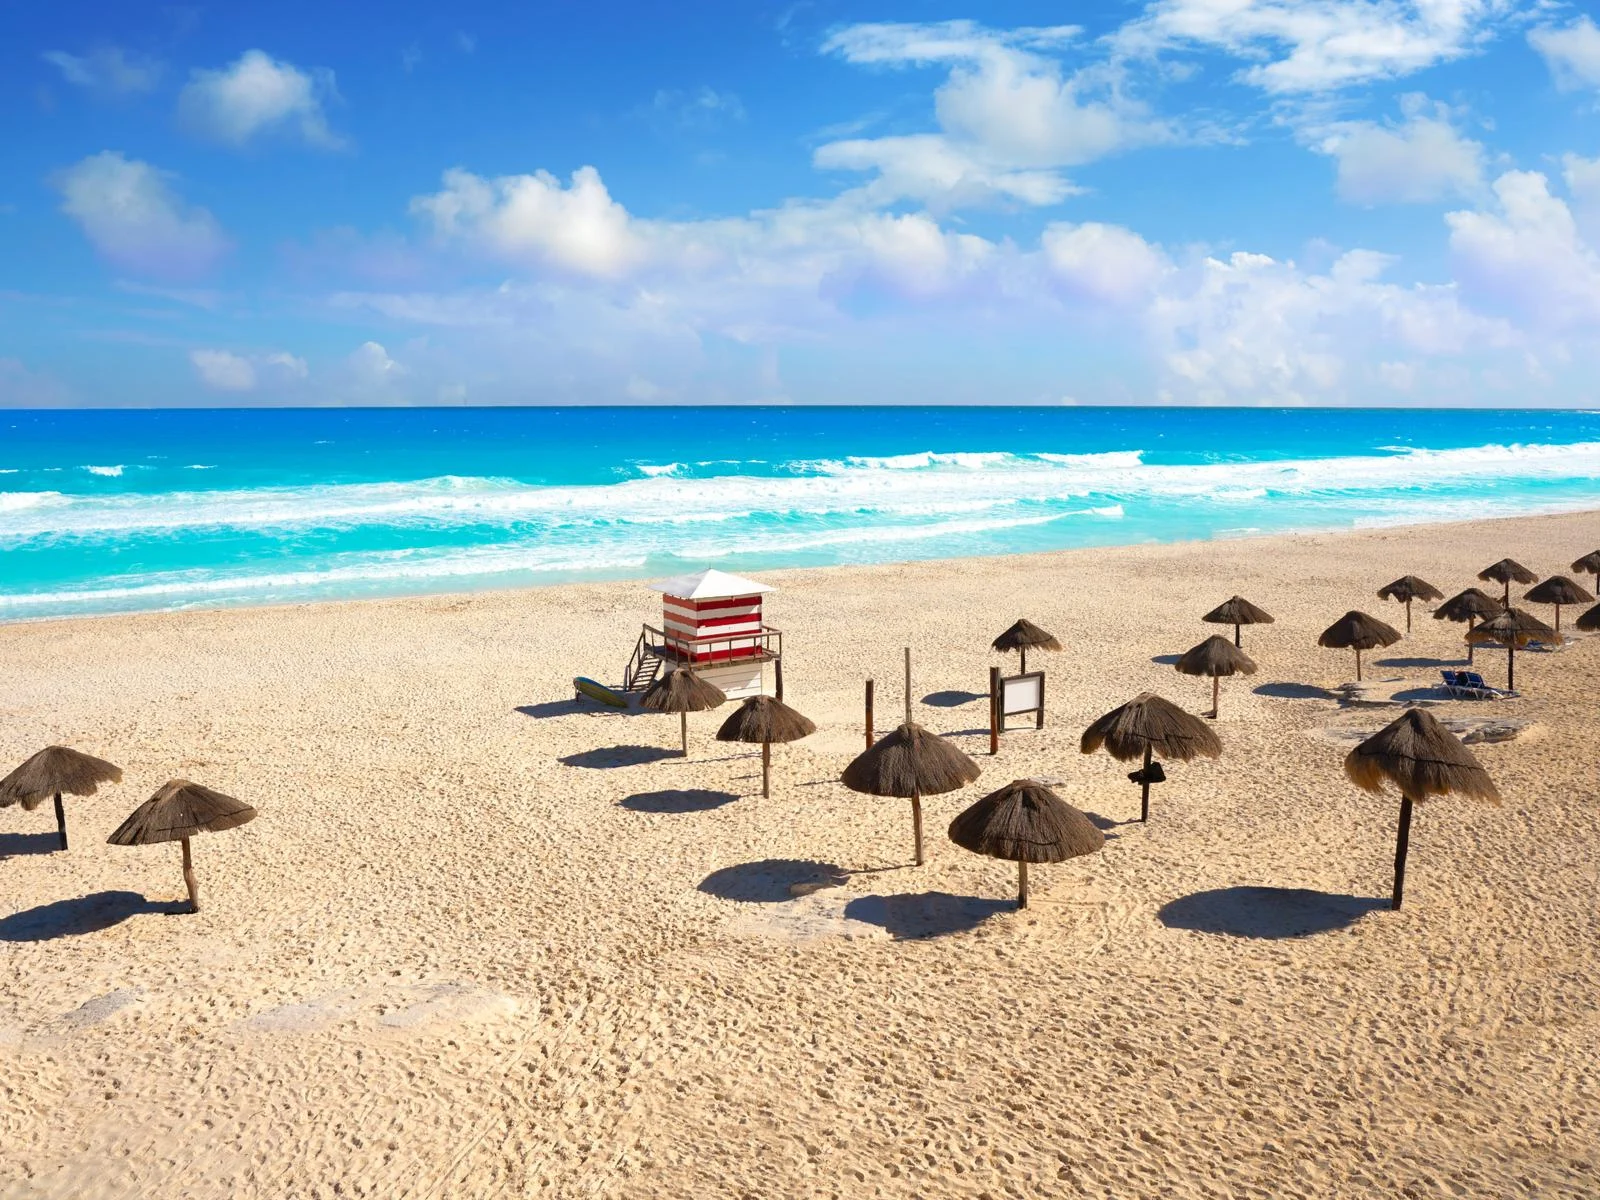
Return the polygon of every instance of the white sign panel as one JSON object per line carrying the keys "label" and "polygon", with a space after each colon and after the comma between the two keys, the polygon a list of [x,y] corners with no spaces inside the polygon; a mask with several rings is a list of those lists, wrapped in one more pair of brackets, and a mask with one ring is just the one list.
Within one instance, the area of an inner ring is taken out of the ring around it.
{"label": "white sign panel", "polygon": [[1018,677],[1003,679],[1002,684],[1001,706],[1003,715],[1012,715],[1037,711],[1043,707],[1043,678],[1037,675],[1027,675]]}

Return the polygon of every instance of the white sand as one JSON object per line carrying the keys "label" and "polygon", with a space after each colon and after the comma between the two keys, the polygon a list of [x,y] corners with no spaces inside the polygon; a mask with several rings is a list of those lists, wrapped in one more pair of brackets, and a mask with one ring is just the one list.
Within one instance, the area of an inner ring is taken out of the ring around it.
{"label": "white sand", "polygon": [[[1513,740],[1474,746],[1507,798],[1503,808],[1446,800],[1418,810],[1404,911],[1386,911],[1397,801],[1360,794],[1340,775],[1342,754],[1397,711],[1326,698],[1352,675],[1351,655],[1317,649],[1316,633],[1351,606],[1405,625],[1374,589],[1410,571],[1453,593],[1506,553],[1549,575],[1600,543],[1600,520],[1587,515],[1414,529],[775,574],[768,619],[785,631],[787,699],[821,726],[808,742],[774,749],[774,797],[759,799],[759,756],[711,741],[718,714],[691,717],[692,760],[675,759],[677,719],[574,709],[570,676],[616,678],[657,597],[636,583],[457,597],[0,626],[0,771],[54,741],[121,763],[127,782],[68,804],[73,850],[54,854],[50,811],[0,813],[0,1196],[571,1196],[1600,1196],[1600,638],[1517,660],[1523,699],[1495,707],[1443,702],[1439,715],[1527,723]],[[956,811],[1015,776],[1047,776],[1070,803],[1117,822],[1138,815],[1126,765],[1076,751],[1087,722],[1145,687],[1203,712],[1210,686],[1153,661],[1214,633],[1197,616],[1237,591],[1279,618],[1244,635],[1262,673],[1223,682],[1220,761],[1170,765],[1148,826],[1117,824],[1102,856],[1033,871],[1035,906],[1013,911],[1014,867],[961,852],[943,834]],[[913,869],[907,804],[858,796],[833,781],[861,743],[860,681],[876,674],[882,728],[897,719],[900,646],[915,647],[917,695],[985,688],[991,637],[1024,614],[1074,647],[1050,657],[1048,728],[1013,733],[989,759],[981,699],[917,712],[980,758],[977,786],[926,801],[930,862]],[[258,821],[194,843],[204,911],[193,917],[162,911],[183,893],[176,848],[126,849],[103,844],[124,815],[170,776],[185,775],[259,805]],[[1428,688],[1459,653],[1461,630],[1419,612],[1414,635],[1369,659],[1381,694]],[[1504,655],[1480,653],[1481,669],[1503,682]]]}

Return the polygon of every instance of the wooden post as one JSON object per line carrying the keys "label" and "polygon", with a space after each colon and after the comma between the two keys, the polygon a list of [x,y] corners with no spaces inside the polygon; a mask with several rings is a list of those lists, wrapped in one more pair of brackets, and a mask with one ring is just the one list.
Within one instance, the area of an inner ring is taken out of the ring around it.
{"label": "wooden post", "polygon": [[774,660],[775,680],[775,699],[782,703],[784,694],[783,678],[782,657],[780,656]]}
{"label": "wooden post", "polygon": [[1241,625],[1237,622],[1235,625],[1235,642],[1236,648],[1241,647]]}
{"label": "wooden post", "polygon": [[1359,684],[1362,678],[1361,661],[1361,648],[1355,647],[1356,673],[1356,680]]}
{"label": "wooden post", "polygon": [[865,740],[867,749],[871,749],[874,743],[874,681],[870,678],[865,681]]}
{"label": "wooden post", "polygon": [[192,866],[190,838],[185,837],[181,839],[183,874],[189,897],[192,912],[199,912],[199,903],[197,882]]}
{"label": "wooden post", "polygon": [[1408,634],[1412,632],[1412,601],[1408,598],[1405,605],[1406,609],[1407,631]]}
{"label": "wooden post", "polygon": [[54,796],[54,809],[58,825],[59,845],[60,851],[66,851],[68,847],[68,839],[62,794],[58,791]]}
{"label": "wooden post", "polygon": [[1028,907],[1028,880],[1027,861],[1019,860],[1019,889],[1018,908],[1022,909]]}
{"label": "wooden post", "polygon": [[1475,645],[1470,641],[1470,635],[1475,625],[1475,621],[1469,617],[1467,630],[1468,638],[1467,643],[1468,651],[1467,664],[1473,666]]}
{"label": "wooden post", "polygon": [[911,649],[907,646],[904,651],[905,693],[905,722],[910,725],[912,717],[911,674]]}
{"label": "wooden post", "polygon": [[762,792],[763,798],[768,798],[770,794],[770,741],[762,741],[762,768],[763,788]]}
{"label": "wooden post", "polygon": [[1212,719],[1218,719],[1219,715],[1219,706],[1220,676],[1213,674],[1213,707],[1211,715]]}
{"label": "wooden post", "polygon": [[1507,686],[1508,690],[1515,691],[1514,673],[1515,634],[1512,634],[1512,640],[1507,643],[1508,657],[1508,669]]}
{"label": "wooden post", "polygon": [[1144,752],[1141,788],[1141,822],[1147,822],[1148,817],[1150,784],[1149,777],[1149,768],[1152,758],[1152,748],[1147,744]]}
{"label": "wooden post", "polygon": [[687,758],[687,712],[683,710],[680,714],[681,738],[681,756]]}
{"label": "wooden post", "polygon": [[998,753],[1000,727],[1003,722],[1001,697],[1000,696],[1000,668],[990,667],[990,752],[992,756]]}
{"label": "wooden post", "polygon": [[1559,603],[1555,605],[1555,617],[1554,630],[1559,636],[1560,630],[1560,622],[1561,606]]}
{"label": "wooden post", "polygon": [[914,790],[912,800],[914,835],[914,852],[915,865],[920,866],[924,864],[922,821],[922,813],[919,790]]}
{"label": "wooden post", "polygon": [[1020,666],[1019,673],[1026,674],[1026,646],[1019,646],[1020,660]]}
{"label": "wooden post", "polygon": [[1394,867],[1394,879],[1391,906],[1392,910],[1400,910],[1402,903],[1405,866],[1407,857],[1413,804],[1409,797],[1403,796],[1401,806]]}

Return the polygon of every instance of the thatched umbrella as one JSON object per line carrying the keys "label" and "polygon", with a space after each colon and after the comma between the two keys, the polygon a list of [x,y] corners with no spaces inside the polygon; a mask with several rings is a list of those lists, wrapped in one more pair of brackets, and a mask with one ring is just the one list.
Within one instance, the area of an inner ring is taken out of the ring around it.
{"label": "thatched umbrella", "polygon": [[641,706],[651,711],[679,713],[680,717],[682,756],[687,758],[687,713],[714,709],[726,701],[727,697],[720,689],[701,678],[691,667],[680,666],[652,685],[641,699]]}
{"label": "thatched umbrella", "polygon": [[1507,558],[1499,561],[1479,572],[1477,577],[1481,580],[1501,583],[1504,587],[1503,604],[1509,607],[1509,589],[1512,582],[1527,584],[1536,583],[1539,577],[1534,573],[1514,560]]}
{"label": "thatched umbrella", "polygon": [[121,782],[122,770],[114,764],[67,747],[49,746],[28,759],[0,782],[0,808],[19,803],[25,811],[34,811],[48,798],[53,796],[61,851],[68,850],[68,842],[63,795],[92,796],[101,782]]}
{"label": "thatched umbrella", "polygon": [[1220,677],[1238,674],[1253,675],[1258,667],[1244,652],[1220,635],[1213,635],[1183,654],[1175,665],[1179,672],[1193,676],[1210,676],[1213,680],[1213,706],[1210,716],[1215,720],[1219,715],[1219,685]]}
{"label": "thatched umbrella", "polygon": [[977,764],[953,744],[912,722],[906,722],[858,756],[845,769],[841,778],[847,787],[864,794],[911,798],[914,829],[915,863],[920,866],[924,861],[922,830],[921,797],[953,791],[977,779],[981,773]]}
{"label": "thatched umbrella", "polygon": [[1402,796],[1395,857],[1392,908],[1398,910],[1401,906],[1413,803],[1435,795],[1465,794],[1498,805],[1502,800],[1492,780],[1470,750],[1435,718],[1422,708],[1411,708],[1348,753],[1343,766],[1347,776],[1366,792],[1381,793],[1385,781],[1395,784]]}
{"label": "thatched umbrella", "polygon": [[1020,619],[993,641],[992,648],[1000,652],[1018,651],[1020,655],[1020,672],[1026,673],[1026,653],[1030,647],[1051,651],[1061,651],[1062,645],[1055,637],[1026,619]]}
{"label": "thatched umbrella", "polygon": [[1554,641],[1557,636],[1553,630],[1531,614],[1516,608],[1509,608],[1481,624],[1467,635],[1469,643],[1499,645],[1507,649],[1508,655],[1507,689],[1515,690],[1514,673],[1514,651],[1536,641]]}
{"label": "thatched umbrella", "polygon": [[1327,629],[1319,636],[1318,643],[1321,647],[1342,649],[1353,648],[1355,652],[1356,680],[1361,681],[1361,651],[1390,646],[1401,639],[1401,633],[1375,617],[1352,609]]}
{"label": "thatched umbrella", "polygon": [[1594,550],[1571,563],[1570,569],[1576,574],[1591,574],[1596,576],[1597,591],[1600,591],[1600,550]]}
{"label": "thatched umbrella", "polygon": [[760,743],[762,747],[762,796],[769,797],[770,761],[770,747],[773,742],[784,743],[800,740],[816,731],[814,723],[794,709],[769,696],[759,695],[746,698],[724,723],[716,734],[717,740],[727,742]]}
{"label": "thatched umbrella", "polygon": [[1080,739],[1080,751],[1088,755],[1103,746],[1116,760],[1127,761],[1143,756],[1142,769],[1130,774],[1130,779],[1141,784],[1141,821],[1148,821],[1149,784],[1166,779],[1159,763],[1151,761],[1154,753],[1187,762],[1198,756],[1219,757],[1222,747],[1217,735],[1202,721],[1154,693],[1146,692],[1101,717],[1086,730]]}
{"label": "thatched umbrella", "polygon": [[[1505,608],[1500,602],[1477,588],[1468,588],[1448,600],[1432,613],[1436,619],[1444,619],[1459,623],[1464,622],[1469,626],[1466,633],[1470,634],[1476,621],[1498,615]],[[1474,645],[1469,638],[1467,644],[1469,666],[1473,660]]]}
{"label": "thatched umbrella", "polygon": [[1579,616],[1573,624],[1580,630],[1591,632],[1600,631],[1600,604],[1597,604]]}
{"label": "thatched umbrella", "polygon": [[1562,605],[1573,605],[1593,602],[1595,597],[1571,579],[1558,575],[1546,579],[1524,594],[1523,601],[1553,605],[1555,609],[1554,632],[1559,636],[1561,609]]}
{"label": "thatched umbrella", "polygon": [[1103,833],[1081,811],[1066,804],[1048,788],[1033,779],[1016,780],[972,805],[953,820],[947,834],[958,845],[977,854],[1018,862],[1018,908],[1026,908],[1028,903],[1028,863],[1058,862],[1100,851],[1105,841]]}
{"label": "thatched umbrella", "polygon": [[1391,599],[1404,603],[1406,611],[1406,633],[1412,632],[1412,600],[1443,600],[1443,593],[1426,581],[1414,575],[1406,575],[1378,590],[1377,595],[1378,599]]}
{"label": "thatched umbrella", "polygon": [[1235,628],[1235,646],[1241,646],[1240,627],[1245,624],[1260,624],[1275,623],[1272,616],[1243,598],[1235,595],[1204,616],[1202,621],[1209,623],[1232,624]]}
{"label": "thatched umbrella", "polygon": [[108,839],[108,844],[134,846],[179,840],[182,847],[182,867],[192,911],[199,912],[198,888],[192,865],[190,838],[201,832],[217,832],[233,828],[252,820],[258,810],[231,797],[186,780],[174,779],[162,786],[151,799],[136,809]]}

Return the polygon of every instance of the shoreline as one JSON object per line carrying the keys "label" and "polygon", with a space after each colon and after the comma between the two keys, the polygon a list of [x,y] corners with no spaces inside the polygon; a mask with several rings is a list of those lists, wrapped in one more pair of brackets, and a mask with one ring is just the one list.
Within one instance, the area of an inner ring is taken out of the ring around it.
{"label": "shoreline", "polygon": [[[742,568],[753,574],[776,577],[804,573],[873,570],[943,563],[984,563],[996,565],[1056,557],[1119,552],[1307,538],[1358,538],[1424,530],[1446,531],[1507,522],[1540,521],[1600,515],[1599,499],[1592,505],[1465,520],[1370,525],[1361,527],[1319,527],[1267,532],[1246,532],[1172,541],[1148,541],[1021,551],[1014,553],[923,557],[867,563],[848,563],[766,568]],[[520,586],[492,586],[476,589],[448,589],[365,596],[334,597],[291,601],[249,601],[61,616],[0,618],[0,628],[175,616],[190,613],[254,612],[479,598],[505,597],[565,589],[641,585],[674,571],[614,577],[570,580]],[[676,568],[676,573],[716,564],[715,559],[697,563],[684,562]]]}

